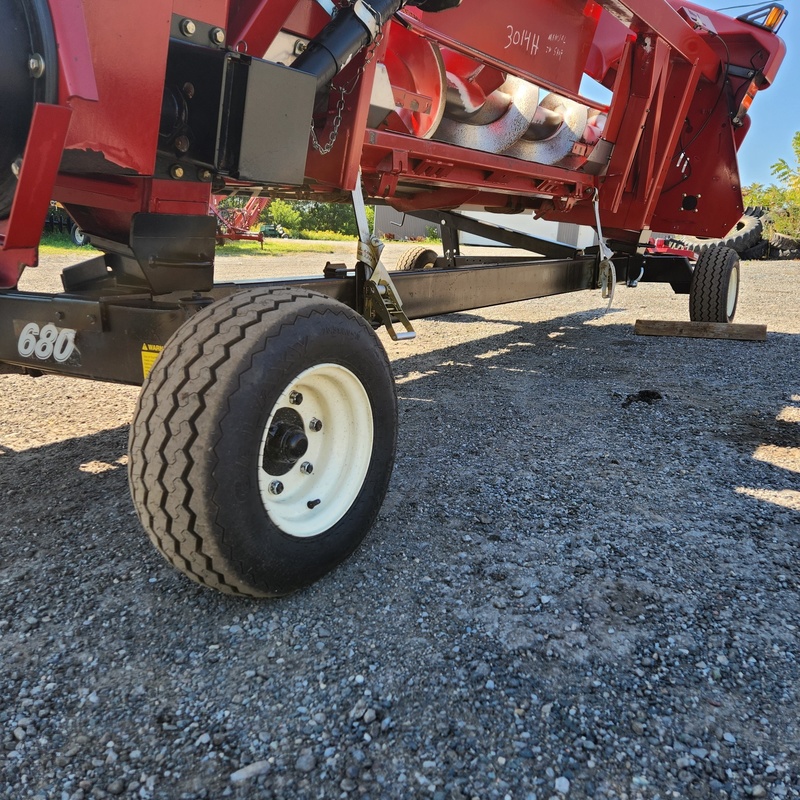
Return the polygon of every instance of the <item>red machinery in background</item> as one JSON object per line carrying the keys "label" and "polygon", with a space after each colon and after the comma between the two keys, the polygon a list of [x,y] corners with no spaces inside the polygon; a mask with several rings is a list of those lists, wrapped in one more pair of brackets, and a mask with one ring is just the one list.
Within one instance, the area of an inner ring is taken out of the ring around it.
{"label": "red machinery in background", "polygon": [[262,212],[271,204],[271,198],[257,195],[247,198],[244,203],[239,206],[225,206],[220,204],[221,198],[212,194],[209,209],[210,213],[217,219],[217,229],[216,238],[217,244],[222,244],[226,241],[240,241],[244,240],[257,241],[263,244],[264,236],[263,232],[252,230]]}
{"label": "red machinery in background", "polygon": [[[192,578],[222,591],[276,596],[313,581],[353,551],[371,526],[387,487],[395,451],[396,407],[391,372],[373,328],[384,324],[394,338],[411,337],[413,318],[640,279],[666,282],[689,295],[691,318],[725,323],[735,314],[740,269],[735,252],[713,247],[692,264],[683,254],[646,251],[651,231],[714,237],[724,235],[743,213],[736,152],[748,129],[752,97],[772,83],[786,49],[776,34],[787,12],[774,3],[735,18],[680,0],[504,0],[490,5],[473,0],[142,0],[134,6],[92,0],[0,0],[0,15],[10,32],[0,56],[0,362],[9,368],[144,384],[130,438],[130,484],[140,519],[162,554]],[[208,213],[210,198],[244,188],[256,196],[352,201],[361,237],[354,270],[329,266],[318,278],[240,286],[214,284],[215,219]],[[431,268],[389,274],[380,262],[380,244],[366,227],[365,198],[442,224],[444,251]],[[51,197],[62,203],[100,252],[63,272],[64,293],[46,296],[17,290],[22,270],[37,263],[38,242]],[[460,212],[466,208],[529,214],[596,227],[601,244],[588,252],[478,222]],[[469,231],[530,251],[531,256],[476,261],[460,254],[457,231]],[[582,96],[593,82],[605,100]]]}

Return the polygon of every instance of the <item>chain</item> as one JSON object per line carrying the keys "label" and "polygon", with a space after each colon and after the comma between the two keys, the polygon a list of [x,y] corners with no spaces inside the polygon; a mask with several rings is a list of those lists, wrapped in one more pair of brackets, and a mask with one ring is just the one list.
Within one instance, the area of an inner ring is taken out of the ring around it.
{"label": "chain", "polygon": [[[336,143],[343,118],[343,114],[346,104],[346,97],[352,94],[367,67],[371,62],[384,37],[385,27],[382,23],[378,29],[376,35],[367,51],[363,64],[347,86],[332,87],[341,94],[336,106],[336,113],[334,117],[328,142],[323,146],[319,141],[314,126],[313,119],[311,126],[311,139],[314,149],[319,153],[324,156],[330,153]],[[346,1],[337,9],[340,11],[353,5],[355,0]]]}

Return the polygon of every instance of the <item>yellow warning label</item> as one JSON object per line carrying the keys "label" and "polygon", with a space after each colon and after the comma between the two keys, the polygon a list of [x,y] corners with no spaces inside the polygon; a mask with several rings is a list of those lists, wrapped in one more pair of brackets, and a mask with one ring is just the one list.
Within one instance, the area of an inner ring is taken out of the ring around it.
{"label": "yellow warning label", "polygon": [[151,370],[159,354],[163,350],[163,346],[152,344],[143,344],[141,353],[143,372],[143,376],[146,378]]}

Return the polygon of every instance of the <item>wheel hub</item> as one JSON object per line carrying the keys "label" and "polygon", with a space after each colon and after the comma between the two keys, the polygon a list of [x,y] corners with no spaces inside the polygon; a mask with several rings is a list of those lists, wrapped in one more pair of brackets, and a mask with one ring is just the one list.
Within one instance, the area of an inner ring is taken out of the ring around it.
{"label": "wheel hub", "polygon": [[303,421],[298,412],[290,408],[282,408],[277,411],[269,428],[263,458],[263,468],[268,474],[276,476],[285,475],[307,453],[309,442],[305,433]]}

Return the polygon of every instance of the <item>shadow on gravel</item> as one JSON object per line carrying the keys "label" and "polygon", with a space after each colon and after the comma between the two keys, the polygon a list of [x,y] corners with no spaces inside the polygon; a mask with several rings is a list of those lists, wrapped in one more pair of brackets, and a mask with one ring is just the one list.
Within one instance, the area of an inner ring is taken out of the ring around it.
{"label": "shadow on gravel", "polygon": [[[401,426],[396,468],[385,505],[363,548],[337,570],[304,592],[274,603],[237,599],[206,591],[171,570],[143,535],[129,501],[124,461],[128,426],[21,452],[0,451],[0,691],[7,758],[0,762],[0,795],[22,785],[47,797],[116,796],[197,800],[227,796],[254,798],[340,796],[418,797],[449,785],[447,797],[551,796],[557,775],[568,776],[571,797],[621,797],[644,769],[652,786],[675,797],[742,796],[733,789],[800,754],[797,726],[798,510],[738,491],[785,492],[797,474],[754,457],[763,444],[792,454],[798,429],[783,419],[798,387],[785,385],[797,339],[778,335],[764,344],[635,338],[629,325],[598,324],[590,311],[536,323],[505,321],[499,334],[447,346],[450,327],[478,316],[429,321],[427,336],[441,335],[443,346],[432,352],[395,357]],[[662,399],[623,407],[628,396],[655,391]],[[250,764],[255,776],[239,786],[230,777]]]}

